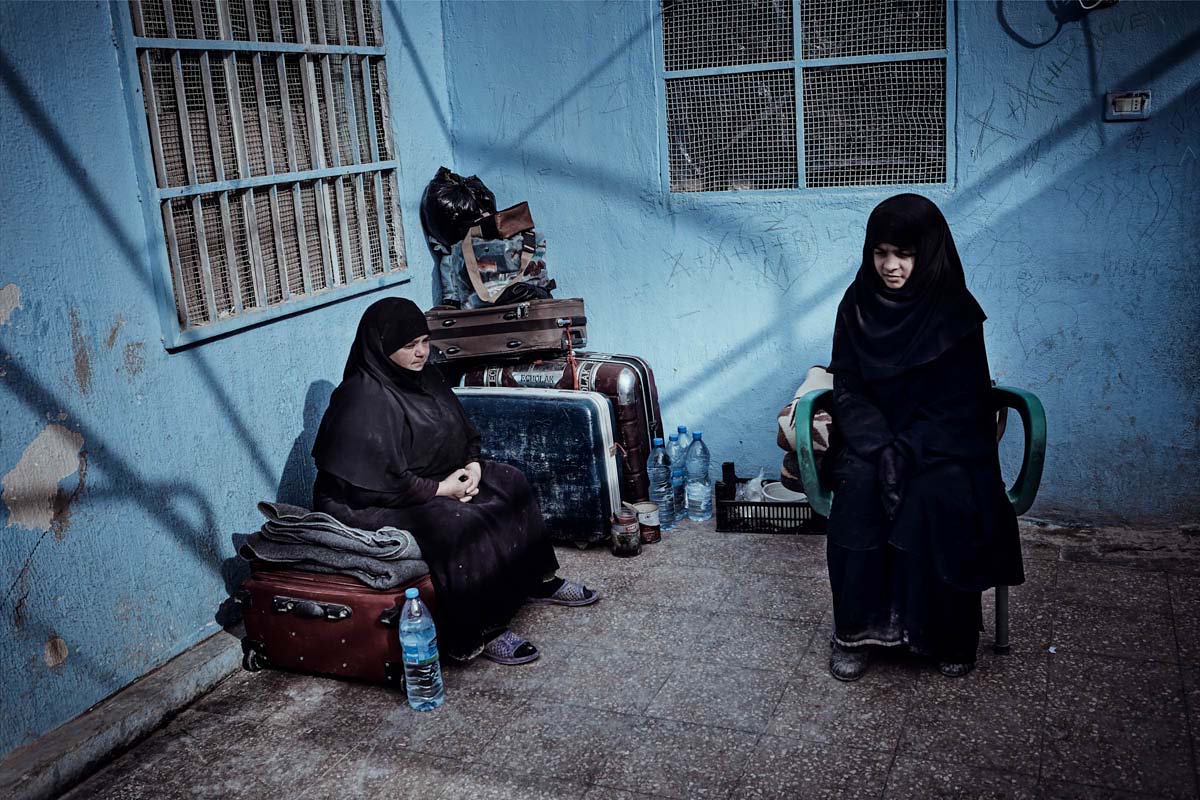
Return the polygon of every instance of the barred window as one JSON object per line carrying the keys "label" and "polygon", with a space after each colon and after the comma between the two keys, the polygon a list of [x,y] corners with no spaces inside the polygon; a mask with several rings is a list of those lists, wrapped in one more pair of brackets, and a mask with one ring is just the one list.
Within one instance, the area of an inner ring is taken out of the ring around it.
{"label": "barred window", "polygon": [[145,191],[156,215],[148,224],[161,252],[164,302],[173,307],[176,324],[167,346],[186,344],[404,278],[405,259],[379,4],[378,0],[131,0],[124,54],[145,136]]}
{"label": "barred window", "polygon": [[661,0],[662,63],[666,105],[665,161],[670,192],[693,192],[942,183],[947,176],[947,3],[940,0]]}

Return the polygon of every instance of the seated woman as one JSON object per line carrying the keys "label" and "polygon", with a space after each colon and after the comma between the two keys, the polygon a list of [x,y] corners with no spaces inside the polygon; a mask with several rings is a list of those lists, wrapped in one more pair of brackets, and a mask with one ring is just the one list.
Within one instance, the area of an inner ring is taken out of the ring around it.
{"label": "seated woman", "polygon": [[462,660],[479,654],[504,664],[526,663],[539,657],[536,647],[507,630],[507,622],[526,600],[573,606],[589,605],[599,599],[598,593],[554,576],[559,564],[544,529],[540,510],[523,473],[511,466],[480,460],[480,439],[453,392],[435,369],[425,367],[430,348],[426,317],[410,299],[386,298],[372,304],[362,316],[342,377],[320,425],[313,450],[318,472],[314,488],[314,507],[353,527],[372,529],[391,526],[411,531],[429,567],[437,598],[437,625],[443,653]]}
{"label": "seated woman", "polygon": [[963,676],[974,667],[982,619],[981,591],[997,585],[1016,585],[1024,581],[1016,518],[1005,492],[996,446],[996,421],[982,327],[986,316],[967,288],[962,266],[947,224],[938,207],[924,197],[904,193],[877,205],[868,221],[861,265],[837,311],[832,351],[834,440],[825,460],[835,493],[827,533],[827,558],[834,605],[834,625],[830,671],[837,680],[856,680],[867,670],[869,647],[904,645],[935,660],[944,676]]}

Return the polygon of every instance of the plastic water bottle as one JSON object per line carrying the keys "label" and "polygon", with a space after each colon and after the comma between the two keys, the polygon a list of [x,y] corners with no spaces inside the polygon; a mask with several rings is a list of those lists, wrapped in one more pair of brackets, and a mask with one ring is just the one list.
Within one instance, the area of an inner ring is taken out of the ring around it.
{"label": "plastic water bottle", "polygon": [[650,500],[658,505],[659,522],[662,530],[670,530],[675,526],[674,498],[671,482],[671,461],[664,447],[662,438],[656,436],[653,440],[653,448],[647,462],[647,475],[649,483]]}
{"label": "plastic water bottle", "polygon": [[412,587],[405,590],[405,605],[399,626],[399,633],[403,654],[406,691],[410,706],[416,711],[425,711],[437,708],[444,702],[444,687],[440,669],[435,626],[429,610],[421,600],[417,588]]}
{"label": "plastic water bottle", "polygon": [[677,429],[680,445],[685,454],[690,446],[692,439],[688,432],[686,425],[678,425]]}
{"label": "plastic water bottle", "polygon": [[671,461],[671,481],[674,505],[675,519],[682,519],[686,513],[686,470],[685,465],[686,449],[679,444],[679,433],[671,433],[666,447],[667,453]]}
{"label": "plastic water bottle", "polygon": [[710,453],[702,438],[703,434],[697,430],[685,456],[686,480],[687,516],[692,521],[705,521],[712,518],[712,507],[713,487],[709,476],[710,460]]}

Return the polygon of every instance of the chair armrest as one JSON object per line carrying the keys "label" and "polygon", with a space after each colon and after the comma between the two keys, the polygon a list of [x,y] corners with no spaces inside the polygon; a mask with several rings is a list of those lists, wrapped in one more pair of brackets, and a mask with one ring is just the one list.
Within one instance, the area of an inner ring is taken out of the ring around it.
{"label": "chair armrest", "polygon": [[832,492],[821,485],[817,469],[812,437],[812,424],[818,401],[825,396],[831,394],[830,389],[819,389],[807,393],[797,400],[793,413],[797,458],[800,472],[799,476],[810,504],[814,512],[828,518],[832,503]]}
{"label": "chair armrest", "polygon": [[1044,407],[1036,395],[1025,390],[1007,386],[995,386],[992,390],[997,407],[1009,407],[1017,411],[1021,418],[1024,431],[1024,454],[1022,464],[1014,485],[1006,493],[1017,515],[1021,515],[1031,507],[1038,492],[1044,467],[1047,432],[1047,423]]}

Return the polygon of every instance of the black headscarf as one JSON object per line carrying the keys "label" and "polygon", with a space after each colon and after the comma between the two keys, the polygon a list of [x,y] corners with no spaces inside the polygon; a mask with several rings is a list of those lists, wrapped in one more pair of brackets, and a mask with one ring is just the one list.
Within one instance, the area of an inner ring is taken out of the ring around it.
{"label": "black headscarf", "polygon": [[[900,194],[881,202],[869,216],[860,269],[838,308],[830,372],[857,371],[867,380],[888,379],[912,368],[930,362],[982,325],[986,315],[966,286],[962,265],[946,220],[935,203],[917,194]],[[875,270],[873,252],[879,242],[917,251],[913,271],[903,286],[896,290],[888,289]]]}
{"label": "black headscarf", "polygon": [[468,443],[475,433],[443,378],[429,366],[419,371],[406,370],[390,360],[390,355],[412,340],[428,333],[426,318],[414,302],[403,298],[385,298],[371,305],[362,316],[344,370],[342,382],[334,392],[321,423],[312,452],[318,468],[362,488],[383,492],[402,492],[408,484],[407,471],[436,480],[465,465],[468,455]]}
{"label": "black headscarf", "polygon": [[417,377],[422,374],[400,367],[390,360],[390,355],[417,338],[429,333],[427,321],[423,313],[415,303],[405,298],[389,297],[373,303],[363,314],[343,372],[344,382],[357,372],[365,372],[385,384],[400,380],[406,385],[420,383]]}

